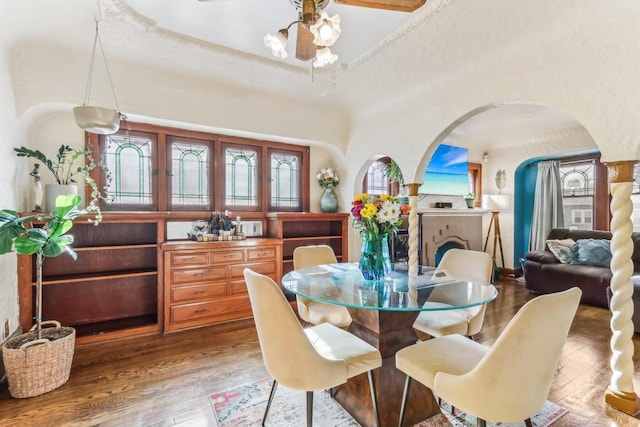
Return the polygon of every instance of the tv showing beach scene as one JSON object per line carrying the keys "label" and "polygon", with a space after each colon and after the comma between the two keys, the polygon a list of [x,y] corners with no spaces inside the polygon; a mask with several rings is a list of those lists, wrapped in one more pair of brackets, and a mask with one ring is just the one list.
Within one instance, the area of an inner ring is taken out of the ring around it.
{"label": "tv showing beach scene", "polygon": [[424,176],[424,181],[419,189],[419,193],[424,194],[453,195],[467,195],[469,192],[468,169],[468,149],[464,148],[441,144],[436,150],[427,166]]}

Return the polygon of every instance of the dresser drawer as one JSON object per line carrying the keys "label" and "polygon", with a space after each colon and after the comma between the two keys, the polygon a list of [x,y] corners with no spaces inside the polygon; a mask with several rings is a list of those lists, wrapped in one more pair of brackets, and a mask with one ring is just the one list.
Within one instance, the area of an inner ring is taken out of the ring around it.
{"label": "dresser drawer", "polygon": [[170,258],[170,265],[178,267],[179,266],[190,266],[203,265],[203,266],[208,264],[208,252],[203,251],[203,252],[177,253],[171,253]]}
{"label": "dresser drawer", "polygon": [[276,249],[273,247],[265,247],[261,248],[253,248],[247,250],[247,261],[250,262],[265,260],[275,260],[276,256]]}
{"label": "dresser drawer", "polygon": [[226,296],[227,292],[227,286],[225,282],[212,284],[187,286],[173,287],[171,290],[171,303],[178,303],[188,301],[194,301],[208,299],[215,297]]}
{"label": "dresser drawer", "polygon": [[222,316],[234,313],[251,313],[251,305],[248,297],[241,296],[233,298],[217,301],[189,304],[171,307],[171,317],[172,323],[180,323],[210,317]]}
{"label": "dresser drawer", "polygon": [[172,270],[170,273],[171,284],[173,285],[177,284],[194,283],[227,280],[227,269],[224,265],[219,267],[201,268],[178,270]]}
{"label": "dresser drawer", "polygon": [[[231,281],[230,282],[230,294],[234,295],[239,294],[248,294],[246,282],[243,280],[233,280]],[[276,281],[276,279],[274,275],[269,275],[269,277]]]}
{"label": "dresser drawer", "polygon": [[245,268],[249,268],[255,272],[266,275],[274,275],[276,271],[276,260],[269,262],[244,264],[231,266],[231,278],[243,278],[244,276],[243,272]]}
{"label": "dresser drawer", "polygon": [[240,249],[240,250],[233,249],[233,250],[220,251],[215,251],[211,252],[212,262],[217,264],[221,263],[225,263],[244,262],[244,250]]}

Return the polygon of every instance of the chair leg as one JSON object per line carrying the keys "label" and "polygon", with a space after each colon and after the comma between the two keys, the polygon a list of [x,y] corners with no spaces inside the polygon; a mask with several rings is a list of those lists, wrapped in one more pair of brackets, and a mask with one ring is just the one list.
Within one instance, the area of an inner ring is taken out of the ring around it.
{"label": "chair leg", "polygon": [[533,425],[531,419],[532,418],[527,418],[525,421],[525,423],[526,427],[533,427]]}
{"label": "chair leg", "polygon": [[380,426],[379,414],[378,409],[378,405],[377,401],[375,385],[372,370],[368,371],[368,376],[370,387],[371,394],[372,398],[373,407],[375,415],[376,427]]}
{"label": "chair leg", "polygon": [[477,420],[476,426],[479,427],[486,427],[486,422],[485,420],[478,417]]}
{"label": "chair leg", "polygon": [[408,393],[410,386],[411,381],[411,377],[407,375],[406,378],[405,383],[400,410],[398,427],[402,427],[403,423],[404,415],[405,410],[407,401]]}
{"label": "chair leg", "polygon": [[277,381],[274,378],[273,383],[268,400],[264,415],[262,420],[262,424],[260,425],[264,426],[267,418],[270,407],[278,385]]}
{"label": "chair leg", "polygon": [[312,427],[313,421],[313,391],[307,391],[306,393],[307,419],[307,427]]}

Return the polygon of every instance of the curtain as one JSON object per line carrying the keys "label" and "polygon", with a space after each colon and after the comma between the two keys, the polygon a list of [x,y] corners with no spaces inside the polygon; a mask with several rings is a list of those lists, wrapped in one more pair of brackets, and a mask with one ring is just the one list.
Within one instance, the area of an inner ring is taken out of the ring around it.
{"label": "curtain", "polygon": [[538,170],[529,243],[529,250],[544,250],[547,237],[552,228],[559,228],[564,227],[564,222],[562,200],[562,189],[559,170],[559,161],[545,161],[538,163]]}

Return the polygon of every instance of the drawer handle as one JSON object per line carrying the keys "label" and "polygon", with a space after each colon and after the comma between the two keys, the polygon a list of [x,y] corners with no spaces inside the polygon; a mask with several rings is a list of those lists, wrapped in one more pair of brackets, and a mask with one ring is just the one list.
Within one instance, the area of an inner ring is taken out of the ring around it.
{"label": "drawer handle", "polygon": [[227,259],[228,258],[235,258],[238,256],[234,254],[226,254],[228,255],[224,255],[223,258]]}
{"label": "drawer handle", "polygon": [[204,294],[207,292],[203,290],[197,290],[199,291],[194,291],[194,294]]}
{"label": "drawer handle", "polygon": [[203,275],[203,273],[201,272],[196,272],[198,273],[194,273],[194,276],[198,277],[202,277]]}
{"label": "drawer handle", "polygon": [[195,257],[193,256],[187,256],[189,257],[184,257],[184,260],[189,261],[191,261],[195,259]]}
{"label": "drawer handle", "polygon": [[204,309],[198,309],[200,310],[196,310],[195,309],[194,314],[201,314],[206,312],[208,310]]}
{"label": "drawer handle", "polygon": [[259,252],[255,254],[257,255],[256,256],[262,257],[267,256],[267,253],[265,252]]}

